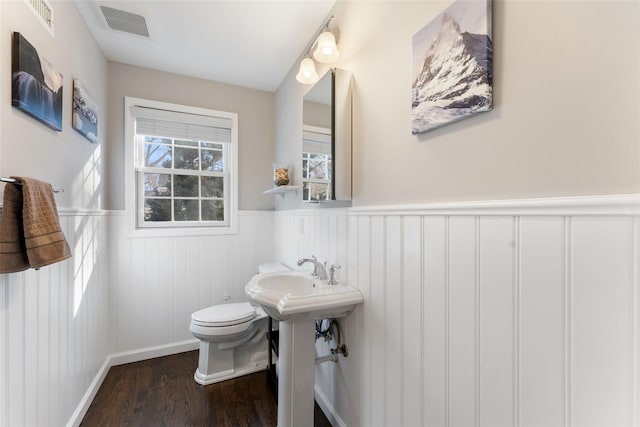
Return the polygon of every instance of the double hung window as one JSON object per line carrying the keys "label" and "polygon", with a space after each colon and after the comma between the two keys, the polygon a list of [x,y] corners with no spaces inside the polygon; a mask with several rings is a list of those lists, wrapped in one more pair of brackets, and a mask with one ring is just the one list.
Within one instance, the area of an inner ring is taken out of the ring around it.
{"label": "double hung window", "polygon": [[133,140],[133,185],[135,189],[135,229],[202,227],[230,228],[236,213],[237,197],[236,136],[237,118],[235,114],[127,98],[133,127],[131,132]]}

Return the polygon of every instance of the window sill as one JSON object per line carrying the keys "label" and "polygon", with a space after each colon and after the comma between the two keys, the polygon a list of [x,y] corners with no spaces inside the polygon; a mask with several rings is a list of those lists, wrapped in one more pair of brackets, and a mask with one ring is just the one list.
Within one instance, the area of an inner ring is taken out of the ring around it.
{"label": "window sill", "polygon": [[151,238],[156,237],[160,238],[167,237],[184,237],[201,236],[224,235],[238,234],[237,226],[233,225],[229,227],[209,227],[205,226],[195,227],[183,227],[149,228],[131,228],[127,238]]}

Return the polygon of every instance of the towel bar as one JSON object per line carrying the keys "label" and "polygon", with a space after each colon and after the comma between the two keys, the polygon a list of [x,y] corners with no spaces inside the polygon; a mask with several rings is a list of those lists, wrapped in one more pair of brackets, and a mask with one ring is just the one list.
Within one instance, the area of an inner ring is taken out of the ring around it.
{"label": "towel bar", "polygon": [[[0,182],[8,183],[12,183],[18,185],[22,185],[21,183],[12,178],[0,177]],[[53,187],[53,192],[55,193],[64,192],[64,189]]]}

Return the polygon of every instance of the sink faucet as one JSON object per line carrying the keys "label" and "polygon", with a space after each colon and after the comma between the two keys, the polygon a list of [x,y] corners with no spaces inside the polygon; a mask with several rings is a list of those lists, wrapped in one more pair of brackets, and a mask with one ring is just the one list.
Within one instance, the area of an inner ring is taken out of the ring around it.
{"label": "sink faucet", "polygon": [[328,276],[326,268],[326,264],[319,261],[313,254],[311,258],[304,258],[297,261],[297,266],[301,266],[305,263],[309,262],[314,265],[313,276],[321,280],[327,280]]}

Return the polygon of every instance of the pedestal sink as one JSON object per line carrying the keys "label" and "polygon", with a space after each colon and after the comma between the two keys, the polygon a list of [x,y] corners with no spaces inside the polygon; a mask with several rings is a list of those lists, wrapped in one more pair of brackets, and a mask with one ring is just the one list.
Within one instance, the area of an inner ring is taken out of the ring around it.
{"label": "pedestal sink", "polygon": [[246,286],[245,291],[252,300],[261,305],[270,316],[280,321],[333,318],[346,316],[363,300],[363,296],[357,288],[344,284],[329,285],[324,281],[314,278],[307,272],[287,272],[283,273],[262,274],[254,276]]}
{"label": "pedestal sink", "polygon": [[314,396],[315,320],[347,316],[359,304],[363,302],[363,296],[357,288],[344,284],[329,285],[324,281],[313,278],[309,273],[295,272],[263,274],[254,276],[245,287],[246,294],[255,302],[261,305],[270,316],[280,321],[278,393],[278,427],[313,427]]}

